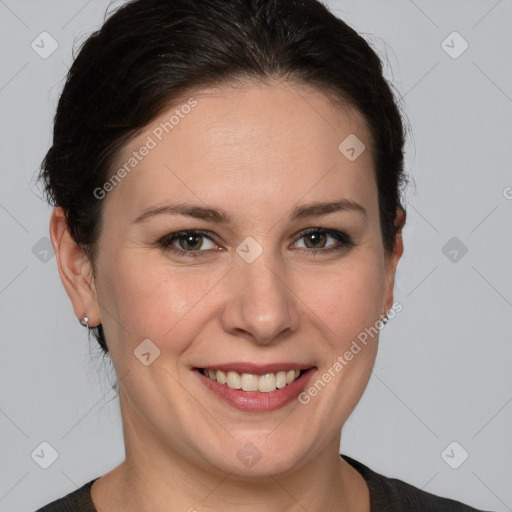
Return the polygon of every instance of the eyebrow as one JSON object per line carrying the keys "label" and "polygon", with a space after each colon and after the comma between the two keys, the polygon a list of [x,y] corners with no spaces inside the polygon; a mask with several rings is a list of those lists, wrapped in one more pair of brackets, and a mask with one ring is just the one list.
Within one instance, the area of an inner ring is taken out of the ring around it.
{"label": "eyebrow", "polygon": [[[228,225],[233,225],[233,219],[229,213],[222,209],[217,209],[189,204],[176,204],[174,205],[165,205],[148,209],[136,218],[134,223],[140,223],[151,217],[164,214],[171,215],[181,215]],[[310,204],[295,207],[290,215],[290,220],[294,221],[312,217],[316,217],[342,211],[352,211],[360,214],[367,220],[367,212],[363,206],[353,200],[345,199],[332,202],[315,202]]]}

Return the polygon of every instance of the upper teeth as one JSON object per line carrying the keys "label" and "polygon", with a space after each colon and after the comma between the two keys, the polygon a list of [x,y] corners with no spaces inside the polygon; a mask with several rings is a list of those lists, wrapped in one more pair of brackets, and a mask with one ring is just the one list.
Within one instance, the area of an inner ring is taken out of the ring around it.
{"label": "upper teeth", "polygon": [[282,388],[296,380],[300,374],[300,370],[279,371],[275,373],[269,373],[262,375],[258,375],[246,373],[239,374],[239,373],[232,371],[225,372],[220,370],[204,370],[203,368],[202,373],[211,379],[216,381],[220,384],[224,384],[233,389],[241,389],[245,391],[251,391],[270,392]]}

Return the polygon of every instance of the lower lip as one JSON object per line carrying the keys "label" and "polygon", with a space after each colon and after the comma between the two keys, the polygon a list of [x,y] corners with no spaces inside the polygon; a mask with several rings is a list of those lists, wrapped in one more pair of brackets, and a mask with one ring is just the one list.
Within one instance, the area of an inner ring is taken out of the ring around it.
{"label": "lower lip", "polygon": [[199,370],[194,370],[206,387],[220,398],[235,408],[247,412],[264,412],[276,410],[283,407],[297,398],[299,394],[303,391],[316,368],[310,368],[304,372],[301,376],[292,383],[287,385],[283,388],[270,392],[248,392],[241,390],[232,389],[225,384],[223,385],[207,377]]}

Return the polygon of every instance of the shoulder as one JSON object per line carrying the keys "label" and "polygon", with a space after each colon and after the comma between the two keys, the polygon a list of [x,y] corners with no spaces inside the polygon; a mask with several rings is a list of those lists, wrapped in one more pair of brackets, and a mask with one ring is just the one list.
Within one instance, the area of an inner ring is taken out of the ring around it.
{"label": "shoulder", "polygon": [[484,512],[454,500],[437,496],[424,491],[396,478],[389,478],[375,472],[360,462],[345,455],[340,456],[362,475],[368,485],[370,493],[371,512],[394,512],[414,510],[420,512]]}
{"label": "shoulder", "polygon": [[91,494],[91,488],[93,484],[97,479],[97,478],[88,482],[78,489],[57,500],[52,502],[37,510],[36,512],[97,512],[92,501]]}

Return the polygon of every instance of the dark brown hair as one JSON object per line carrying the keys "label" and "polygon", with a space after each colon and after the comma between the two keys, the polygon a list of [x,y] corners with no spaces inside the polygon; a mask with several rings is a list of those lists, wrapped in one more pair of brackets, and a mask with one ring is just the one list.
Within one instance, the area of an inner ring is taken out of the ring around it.
{"label": "dark brown hair", "polygon": [[[113,162],[125,144],[174,102],[195,89],[246,81],[260,83],[271,78],[284,78],[296,83],[310,85],[359,111],[365,118],[373,139],[372,149],[378,190],[380,222],[384,249],[389,254],[394,248],[396,231],[395,216],[397,208],[405,209],[401,202],[402,187],[407,181],[403,171],[403,151],[405,132],[399,109],[390,87],[384,78],[381,61],[364,39],[317,0],[134,0],[123,5],[110,15],[99,31],[93,33],[81,47],[70,69],[58,105],[54,121],[53,144],[44,158],[39,178],[43,181],[47,200],[51,205],[63,207],[71,235],[91,261],[93,272],[101,225],[102,202],[92,192],[105,184],[115,171]],[[91,329],[105,354],[109,351],[101,324]]]}

